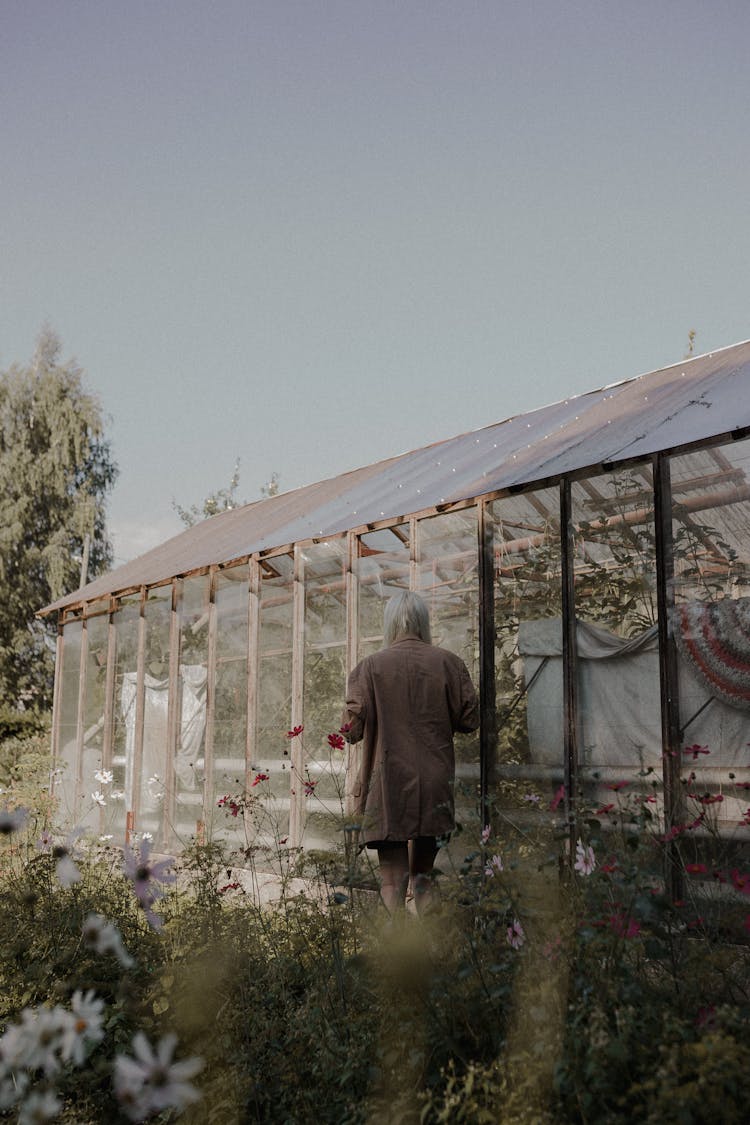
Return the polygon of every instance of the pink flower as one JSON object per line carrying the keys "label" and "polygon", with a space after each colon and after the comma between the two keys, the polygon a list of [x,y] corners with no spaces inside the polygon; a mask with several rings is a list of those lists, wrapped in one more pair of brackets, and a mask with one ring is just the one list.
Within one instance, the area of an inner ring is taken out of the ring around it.
{"label": "pink flower", "polygon": [[697,759],[699,755],[707,755],[711,753],[707,746],[701,746],[697,744],[684,748],[683,753],[687,755],[692,753],[693,761]]}
{"label": "pink flower", "polygon": [[339,732],[343,735],[345,735],[351,731],[352,727],[351,723],[345,723],[339,728]]}
{"label": "pink flower", "polygon": [[495,854],[490,859],[485,867],[485,876],[492,877],[496,872],[498,873],[502,872],[504,868],[501,856],[499,854]]}
{"label": "pink flower", "polygon": [[143,839],[140,845],[140,850],[138,854],[126,843],[123,854],[125,873],[132,882],[135,894],[143,909],[147,919],[154,929],[160,929],[163,921],[152,909],[156,901],[164,895],[163,885],[174,883],[177,877],[171,872],[174,860],[170,857],[155,863],[150,862],[151,841]]}
{"label": "pink flower", "polygon": [[491,825],[487,825],[482,829],[481,836],[481,841],[483,845],[486,845],[488,841],[491,834]]}
{"label": "pink flower", "polygon": [[313,780],[307,779],[304,783],[304,792],[305,796],[313,796],[315,788],[317,784],[317,780]]}
{"label": "pink flower", "polygon": [[269,774],[264,772],[257,772],[251,784],[251,787],[255,787],[262,782],[269,780]]}
{"label": "pink flower", "polygon": [[327,736],[328,746],[333,750],[343,750],[345,746],[345,741],[342,735],[338,733],[332,733]]}
{"label": "pink flower", "polygon": [[539,802],[541,798],[538,794],[534,793],[528,793],[523,796],[523,800],[529,803],[535,804]]}
{"label": "pink flower", "polygon": [[286,735],[287,739],[292,739],[299,736],[303,732],[304,728],[303,725],[299,725],[288,731]]}
{"label": "pink flower", "polygon": [[549,805],[549,811],[555,811],[559,806],[564,799],[565,795],[565,785],[561,784],[555,794]]}
{"label": "pink flower", "polygon": [[616,807],[613,803],[609,803],[604,805],[597,809],[595,815],[602,815],[606,814]]}
{"label": "pink flower", "polygon": [[512,923],[507,928],[507,940],[513,949],[520,949],[525,941],[525,934],[522,925],[518,919],[514,919]]}
{"label": "pink flower", "polygon": [[579,837],[576,847],[576,861],[573,868],[583,876],[589,876],[594,870],[596,866],[596,860],[593,847],[584,845]]}

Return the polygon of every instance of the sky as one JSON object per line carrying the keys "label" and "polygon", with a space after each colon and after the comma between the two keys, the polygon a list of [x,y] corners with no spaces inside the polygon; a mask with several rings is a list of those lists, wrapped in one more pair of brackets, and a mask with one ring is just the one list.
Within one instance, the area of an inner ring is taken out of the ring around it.
{"label": "sky", "polygon": [[182,530],[173,502],[187,507],[227,484],[240,458],[239,499],[253,501],[274,472],[285,491],[681,360],[694,329],[696,354],[750,338],[750,69],[748,0],[182,0],[0,0],[0,370],[30,360],[41,327],[51,325],[101,401],[120,476],[107,505],[117,564]]}

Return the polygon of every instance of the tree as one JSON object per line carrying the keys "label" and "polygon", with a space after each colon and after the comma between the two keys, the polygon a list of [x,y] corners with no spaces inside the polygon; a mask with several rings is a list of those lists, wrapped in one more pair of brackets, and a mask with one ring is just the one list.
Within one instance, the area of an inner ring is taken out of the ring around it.
{"label": "tree", "polygon": [[40,335],[32,362],[26,366],[13,365],[0,376],[0,633],[0,701],[11,705],[46,707],[50,704],[53,678],[54,622],[42,622],[34,616],[42,607],[81,585],[82,559],[87,558],[87,577],[94,577],[110,566],[112,554],[105,528],[105,499],[118,474],[104,432],[104,420],[98,400],[84,388],[83,372],[74,360],[60,361],[61,344],[55,333],[46,328]]}
{"label": "tree", "polygon": [[[201,505],[194,504],[187,508],[183,507],[173,499],[172,506],[186,527],[190,527],[203,520],[219,513],[246,505],[247,501],[237,499],[240,475],[240,457],[235,460],[234,470],[228,487],[214,491],[207,496]],[[261,487],[260,493],[263,498],[275,496],[279,493],[280,476],[278,472],[273,472],[269,482]]]}

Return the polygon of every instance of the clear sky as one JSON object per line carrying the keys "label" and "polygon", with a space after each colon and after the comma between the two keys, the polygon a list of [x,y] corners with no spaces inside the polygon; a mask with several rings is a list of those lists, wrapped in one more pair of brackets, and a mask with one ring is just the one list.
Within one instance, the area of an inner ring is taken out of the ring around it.
{"label": "clear sky", "polygon": [[30,358],[40,326],[49,322],[84,369],[111,422],[109,431],[121,475],[108,507],[118,562],[182,529],[170,501],[188,505],[229,483],[236,456],[241,457],[241,497],[253,501],[274,470],[289,489],[682,359],[693,328],[699,353],[750,337],[750,2],[744,0],[38,0],[0,0],[0,369]]}

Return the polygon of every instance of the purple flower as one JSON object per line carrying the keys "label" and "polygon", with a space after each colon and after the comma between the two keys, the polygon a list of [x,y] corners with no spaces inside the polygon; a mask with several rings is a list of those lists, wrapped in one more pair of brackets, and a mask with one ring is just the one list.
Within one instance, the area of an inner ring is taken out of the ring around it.
{"label": "purple flower", "polygon": [[155,929],[160,929],[163,921],[152,909],[155,902],[164,895],[163,885],[174,883],[176,877],[171,871],[174,861],[170,856],[155,863],[150,861],[151,844],[150,840],[142,839],[138,854],[126,844],[124,850],[124,866],[126,876],[132,881],[135,894],[143,909],[149,924]]}

